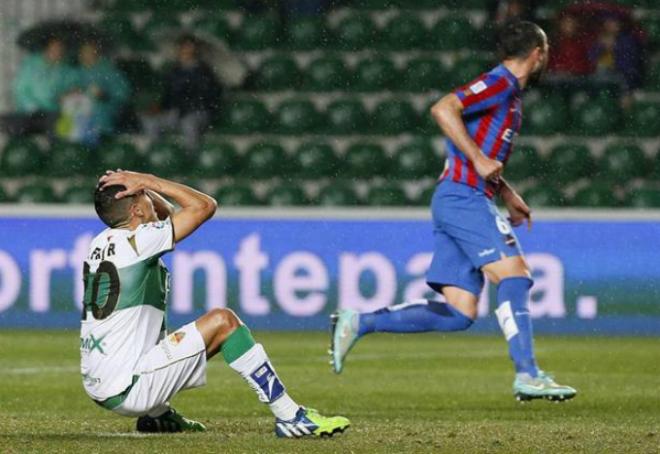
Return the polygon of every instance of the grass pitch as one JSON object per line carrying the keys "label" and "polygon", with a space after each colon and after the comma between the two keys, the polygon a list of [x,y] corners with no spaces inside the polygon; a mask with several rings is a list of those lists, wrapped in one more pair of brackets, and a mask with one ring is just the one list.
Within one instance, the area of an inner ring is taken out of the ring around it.
{"label": "grass pitch", "polygon": [[660,341],[650,338],[537,338],[537,354],[545,370],[557,372],[558,380],[575,386],[580,392],[575,400],[560,405],[544,401],[520,404],[511,396],[512,373],[503,338],[462,335],[373,335],[361,341],[353,352],[342,375],[331,374],[326,354],[329,337],[321,333],[256,333],[257,339],[263,343],[293,398],[322,412],[347,415],[353,426],[344,434],[331,439],[279,440],[273,434],[273,418],[238,376],[218,357],[209,362],[208,386],[178,395],[172,403],[183,414],[202,421],[210,428],[208,433],[139,436],[134,431],[134,420],[114,415],[91,402],[82,390],[78,367],[78,336],[76,332],[4,331],[0,332],[0,452],[194,452],[304,453],[389,452],[495,452],[499,453],[556,452],[660,452]]}

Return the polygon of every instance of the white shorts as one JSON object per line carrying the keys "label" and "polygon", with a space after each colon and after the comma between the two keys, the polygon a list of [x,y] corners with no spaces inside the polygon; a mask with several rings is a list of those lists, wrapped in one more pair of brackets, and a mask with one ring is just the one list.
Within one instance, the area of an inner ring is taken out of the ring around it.
{"label": "white shorts", "polygon": [[154,347],[141,357],[133,374],[139,377],[130,390],[125,400],[117,407],[112,410],[124,416],[141,416],[147,414],[151,416],[158,416],[167,410],[169,400],[179,391],[203,386],[206,382],[206,348],[203,338],[193,322],[184,326],[165,337]]}

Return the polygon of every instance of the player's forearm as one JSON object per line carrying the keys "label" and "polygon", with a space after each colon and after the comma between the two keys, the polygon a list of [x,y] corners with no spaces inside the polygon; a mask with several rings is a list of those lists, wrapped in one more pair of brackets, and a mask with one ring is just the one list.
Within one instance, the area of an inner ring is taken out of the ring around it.
{"label": "player's forearm", "polygon": [[150,176],[148,180],[147,186],[149,190],[156,192],[175,201],[181,207],[181,211],[194,212],[201,214],[204,219],[210,218],[215,212],[217,208],[217,203],[213,198],[203,193],[185,185],[181,184],[155,176]]}
{"label": "player's forearm", "polygon": [[449,138],[471,162],[475,163],[479,159],[485,157],[481,150],[470,136],[465,126],[462,116],[462,105],[459,99],[453,94],[445,96],[432,107],[431,113],[443,132],[445,136]]}
{"label": "player's forearm", "polygon": [[148,194],[152,201],[157,215],[159,220],[164,220],[169,217],[173,215],[175,211],[175,207],[170,202],[155,191],[147,190]]}

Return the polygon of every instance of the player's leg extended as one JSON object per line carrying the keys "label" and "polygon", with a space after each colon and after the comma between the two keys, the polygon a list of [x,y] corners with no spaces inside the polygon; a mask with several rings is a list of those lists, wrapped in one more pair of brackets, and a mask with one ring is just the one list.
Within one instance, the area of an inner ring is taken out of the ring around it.
{"label": "player's leg extended", "polygon": [[322,416],[315,410],[299,406],[288,394],[270,361],[262,345],[256,342],[248,328],[243,324],[233,311],[226,309],[214,309],[196,321],[196,325],[207,345],[207,357],[210,358],[221,351],[225,360],[229,366],[241,375],[256,393],[260,401],[267,404],[276,418],[275,430],[278,437],[330,436],[337,432],[343,432],[350,424],[349,420],[341,416],[329,417]]}
{"label": "player's leg extended", "polygon": [[552,400],[566,400],[575,396],[576,392],[573,388],[557,384],[553,379],[538,368],[534,353],[532,324],[528,307],[529,291],[533,283],[527,264],[522,256],[512,256],[484,265],[483,270],[490,280],[498,286],[497,293],[498,307],[496,311],[497,318],[509,346],[509,353],[516,369],[516,378],[513,385],[514,393],[519,400],[528,400],[536,398],[546,398]]}

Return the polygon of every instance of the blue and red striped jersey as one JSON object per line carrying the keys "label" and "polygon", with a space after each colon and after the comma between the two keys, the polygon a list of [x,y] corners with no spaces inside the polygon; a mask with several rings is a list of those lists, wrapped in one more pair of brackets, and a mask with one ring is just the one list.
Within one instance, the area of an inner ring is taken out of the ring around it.
{"label": "blue and red striped jersey", "polygon": [[[513,140],[520,128],[522,119],[522,105],[520,97],[521,90],[516,77],[503,65],[499,65],[468,84],[453,91],[464,105],[463,118],[468,132],[486,156],[506,164],[513,149]],[[477,173],[473,165],[451,140],[447,139],[446,143],[447,159],[441,178],[468,185],[481,191],[491,198],[497,189],[493,183],[484,181]]]}

